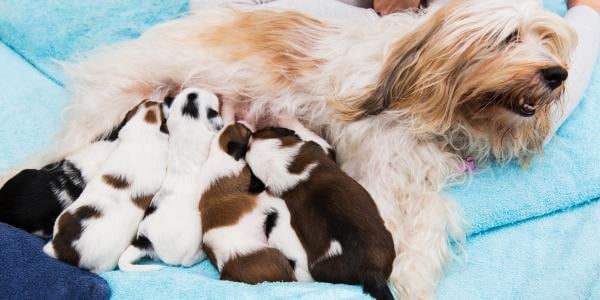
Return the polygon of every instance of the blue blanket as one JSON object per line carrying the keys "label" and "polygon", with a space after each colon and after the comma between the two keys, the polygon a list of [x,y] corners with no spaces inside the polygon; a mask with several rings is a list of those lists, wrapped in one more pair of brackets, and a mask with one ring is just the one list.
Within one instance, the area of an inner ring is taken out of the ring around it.
{"label": "blue blanket", "polygon": [[5,299],[106,299],[110,296],[110,288],[104,280],[97,276],[46,256],[42,249],[44,241],[21,230],[0,222],[0,256],[2,260],[2,266],[0,270],[0,298]]}
{"label": "blue blanket", "polygon": [[[0,80],[4,93],[0,98],[2,125],[0,129],[0,170],[9,166],[29,153],[46,145],[60,123],[59,112],[64,106],[66,95],[60,87],[62,75],[52,59],[67,59],[94,47],[134,37],[153,24],[179,16],[186,11],[186,0],[166,1],[153,0],[143,2],[114,0],[81,4],[77,1],[61,0],[44,2],[32,1],[0,0],[0,40],[8,45],[15,53],[0,47]],[[548,223],[562,224],[553,213],[597,199],[600,195],[600,169],[594,167],[600,163],[600,151],[596,148],[600,135],[600,105],[595,101],[600,95],[600,66],[596,65],[594,78],[583,102],[546,148],[544,156],[533,162],[529,169],[523,170],[514,164],[504,167],[495,166],[474,178],[471,183],[447,190],[449,194],[459,201],[473,227],[468,249],[472,259],[481,260],[455,266],[459,271],[451,273],[443,283],[440,295],[444,298],[459,297],[460,291],[456,289],[469,283],[472,287],[483,291],[480,284],[470,283],[477,278],[484,281],[508,278],[514,274],[510,268],[531,264],[534,243],[536,236],[529,233],[527,223],[519,225],[523,221],[549,214]],[[112,287],[115,296],[140,297],[201,296],[210,297],[246,295],[250,298],[272,295],[298,296],[306,298],[318,298],[323,295],[343,296],[347,298],[362,297],[359,289],[341,285],[313,284],[267,284],[254,287],[214,281],[217,273],[206,263],[187,269],[168,268],[160,272],[138,275],[110,272],[103,274]],[[559,250],[542,263],[550,266],[556,261],[573,263],[560,265],[579,272],[573,272],[574,278],[584,273],[597,279],[597,273],[586,273],[583,264],[595,262],[598,255],[588,255],[585,260],[578,260]],[[564,249],[574,243],[573,248],[582,247],[584,237],[591,236],[591,232],[585,230],[578,240],[567,239],[567,235],[555,232],[559,240],[553,241],[551,235],[539,236],[539,247]],[[565,280],[562,284],[556,283],[549,291],[570,291],[577,280]],[[572,224],[576,224],[580,218],[594,217],[593,210],[589,213],[570,212]],[[25,61],[30,63],[42,73],[53,79],[54,83],[32,69],[24,70]],[[494,290],[501,290],[502,285],[491,285],[487,295],[495,295]],[[532,274],[541,274],[554,269],[532,268]],[[489,257],[503,260],[504,265],[495,265],[489,261]],[[556,8],[560,8],[562,0],[545,1]],[[516,246],[525,243],[510,256],[508,246]],[[505,233],[509,231],[522,240],[510,240]],[[493,229],[512,224],[518,225],[497,231]],[[532,276],[530,272],[520,277],[524,282]],[[506,271],[490,269],[503,266]],[[281,286],[286,286],[285,293],[281,293]],[[502,249],[506,253],[500,253],[494,249]]]}

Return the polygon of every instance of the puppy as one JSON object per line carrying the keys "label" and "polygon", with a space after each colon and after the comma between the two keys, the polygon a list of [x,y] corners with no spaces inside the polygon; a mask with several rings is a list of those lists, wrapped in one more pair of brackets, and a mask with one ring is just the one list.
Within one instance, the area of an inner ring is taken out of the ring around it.
{"label": "puppy", "polygon": [[52,232],[55,221],[59,214],[79,197],[86,185],[98,172],[102,164],[114,149],[117,143],[108,139],[94,142],[62,160],[45,166],[39,170],[33,169],[25,169],[10,179],[0,190],[0,221],[18,227],[43,238],[48,238],[52,236]]}
{"label": "puppy", "polygon": [[165,131],[164,119],[158,102],[144,101],[128,112],[117,139],[119,143],[102,168],[99,175],[93,178],[76,201],[59,216],[54,227],[54,238],[44,246],[44,252],[50,256],[87,270],[97,273],[114,269],[121,254],[135,236],[136,230],[153,196],[159,189],[165,176],[168,144],[168,136]]}
{"label": "puppy", "polygon": [[243,158],[252,132],[245,126],[240,123],[235,123],[224,128],[212,142],[209,157],[203,170],[202,183],[204,187],[200,203],[203,235],[203,248],[211,262],[221,272],[221,279],[255,284],[266,281],[295,281],[293,268],[287,258],[279,251],[268,246],[265,233],[265,225],[270,209],[258,201],[257,194],[263,190],[263,184],[255,178]]}
{"label": "puppy", "polygon": [[[361,284],[365,292],[378,299],[394,299],[385,281],[390,277],[395,256],[394,246],[391,234],[387,230],[374,202],[366,190],[338,167],[330,155],[330,148],[324,140],[302,128],[298,128],[299,136],[293,131],[282,128],[269,128],[258,131],[253,135],[246,157],[248,163],[258,178],[264,182],[267,194],[284,200],[290,212],[284,212],[282,220],[271,220],[272,228],[269,237],[269,244],[281,250],[295,265],[297,271],[308,272],[316,281],[353,284]],[[302,249],[293,249],[299,239]]]}
{"label": "puppy", "polygon": [[202,168],[207,158],[211,142],[216,132],[224,126],[219,111],[219,100],[216,95],[201,89],[188,88],[176,96],[172,103],[166,99],[165,103],[170,107],[167,120],[167,126],[169,130],[169,149],[167,174],[160,190],[153,199],[144,218],[138,227],[137,238],[121,255],[119,262],[119,268],[124,271],[146,271],[160,269],[160,265],[132,265],[133,262],[144,256],[149,256],[171,265],[191,266],[205,257],[202,248],[200,215],[198,208],[201,191],[197,181],[200,177]]}

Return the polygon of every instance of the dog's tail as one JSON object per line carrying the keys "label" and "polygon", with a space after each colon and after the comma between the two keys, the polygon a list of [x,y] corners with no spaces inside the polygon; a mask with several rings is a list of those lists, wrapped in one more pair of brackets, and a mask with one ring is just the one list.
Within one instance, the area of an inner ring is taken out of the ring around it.
{"label": "dog's tail", "polygon": [[120,270],[126,272],[140,272],[155,271],[160,269],[163,267],[160,265],[136,265],[133,263],[148,255],[148,250],[151,246],[150,241],[146,237],[142,236],[138,236],[136,240],[121,254],[119,258],[118,265]]}
{"label": "dog's tail", "polygon": [[394,300],[394,297],[388,285],[385,277],[382,272],[365,272],[362,276],[362,280],[363,292],[367,293],[377,300]]}

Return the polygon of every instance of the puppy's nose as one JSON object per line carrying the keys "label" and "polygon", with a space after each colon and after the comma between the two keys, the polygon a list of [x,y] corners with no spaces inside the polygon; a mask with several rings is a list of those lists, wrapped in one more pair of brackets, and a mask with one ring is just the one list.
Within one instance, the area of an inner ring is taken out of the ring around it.
{"label": "puppy's nose", "polygon": [[552,89],[555,89],[561,85],[563,81],[565,81],[568,75],[568,74],[567,70],[559,66],[555,66],[557,67],[553,67],[547,68],[542,70],[541,73],[548,87]]}

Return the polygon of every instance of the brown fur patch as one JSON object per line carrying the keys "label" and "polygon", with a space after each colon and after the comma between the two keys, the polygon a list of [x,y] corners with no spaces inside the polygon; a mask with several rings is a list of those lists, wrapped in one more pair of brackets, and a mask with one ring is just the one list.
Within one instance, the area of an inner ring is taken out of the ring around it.
{"label": "brown fur patch", "polygon": [[103,181],[107,184],[111,186],[116,189],[125,189],[129,187],[130,186],[130,182],[123,176],[119,175],[114,175],[106,174],[102,176]]}
{"label": "brown fur patch", "polygon": [[90,206],[83,206],[76,209],[74,213],[68,212],[63,213],[58,220],[58,230],[53,239],[52,244],[58,259],[59,259],[75,266],[79,266],[80,256],[78,251],[74,248],[73,243],[79,239],[83,231],[83,222],[88,219],[101,217],[102,213],[97,208]]}
{"label": "brown fur patch", "polygon": [[241,217],[252,210],[256,207],[256,196],[249,193],[248,188],[250,184],[251,174],[249,167],[246,166],[239,175],[221,178],[215,181],[207,191],[202,195],[199,208],[201,213],[202,227],[203,233],[213,228],[227,226],[236,224]]}
{"label": "brown fur patch", "polygon": [[247,127],[240,123],[236,123],[228,126],[221,134],[219,138],[219,144],[221,149],[226,153],[228,153],[228,144],[231,142],[235,142],[241,144],[247,145],[251,136],[252,136],[252,132]]}
{"label": "brown fur patch", "polygon": [[321,22],[298,12],[278,12],[265,10],[259,10],[250,12],[237,12],[233,20],[205,31],[200,37],[201,43],[206,46],[224,48],[215,52],[224,59],[237,62],[249,58],[256,58],[264,64],[263,69],[270,74],[275,85],[288,85],[297,77],[313,72],[323,61],[309,55],[313,52],[314,47],[323,31],[328,30]]}
{"label": "brown fur patch", "polygon": [[263,282],[289,282],[296,281],[294,271],[286,257],[278,249],[267,248],[242,256],[238,256],[225,263],[221,272],[221,279],[252,284],[257,284]]}
{"label": "brown fur patch", "polygon": [[127,122],[133,118],[133,117],[137,112],[138,111],[141,104],[145,102],[141,102],[126,113],[123,123],[123,125],[127,123]]}
{"label": "brown fur patch", "polygon": [[301,174],[311,163],[318,162],[317,157],[321,157],[324,153],[329,159],[329,155],[324,152],[322,147],[317,144],[313,142],[307,142],[302,145],[298,154],[295,158],[293,162],[288,166],[288,171],[293,174]]}
{"label": "brown fur patch", "polygon": [[151,194],[149,195],[140,195],[132,197],[132,202],[141,209],[145,211],[147,210],[154,196],[155,195]]}
{"label": "brown fur patch", "polygon": [[285,128],[273,127],[268,128],[262,129],[258,131],[253,134],[253,139],[271,139],[276,138],[281,142],[281,146],[286,147],[292,146],[297,144],[302,140],[291,130]]}
{"label": "brown fur patch", "polygon": [[153,110],[148,110],[146,113],[144,120],[148,123],[153,124],[154,124],[158,122],[158,118],[155,111]]}

